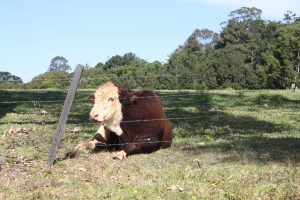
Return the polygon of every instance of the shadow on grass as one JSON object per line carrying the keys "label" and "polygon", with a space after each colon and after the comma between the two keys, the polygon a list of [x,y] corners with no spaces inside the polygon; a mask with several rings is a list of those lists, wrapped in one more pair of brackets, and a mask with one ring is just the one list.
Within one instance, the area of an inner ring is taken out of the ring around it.
{"label": "shadow on grass", "polygon": [[[68,91],[59,90],[61,91],[55,90],[20,91],[0,90],[0,120],[7,114],[18,114],[39,115],[43,115],[40,110],[46,110],[48,114],[54,116],[57,120],[57,121],[53,120],[39,121],[35,122],[38,124],[53,124],[57,123],[61,112],[63,108],[64,102]],[[88,116],[86,111],[91,107],[85,103],[85,99],[89,96],[90,92],[81,91],[76,95],[69,115],[70,123],[79,123],[83,121],[86,122],[88,121]],[[29,121],[0,121],[0,124],[5,124],[9,123],[20,124],[33,123],[30,119]],[[77,99],[80,102],[76,102]]]}
{"label": "shadow on grass", "polygon": [[287,107],[295,107],[299,108],[300,100],[292,100],[285,97],[284,96],[275,94],[271,95],[260,94],[254,99],[253,103],[259,105],[263,105],[265,104],[276,107],[276,106]]}
{"label": "shadow on grass", "polygon": [[[295,162],[300,162],[300,138],[294,137],[286,137],[284,132],[288,132],[292,130],[291,125],[283,123],[277,123],[259,119],[252,116],[236,116],[227,112],[223,112],[224,108],[232,107],[235,109],[239,106],[243,106],[249,108],[268,104],[268,109],[273,109],[269,107],[299,109],[300,100],[292,100],[281,95],[273,94],[266,95],[260,94],[253,96],[245,96],[242,94],[234,94],[211,93],[200,92],[196,95],[187,97],[182,97],[175,99],[164,99],[167,115],[172,117],[191,116],[199,117],[199,119],[192,119],[172,120],[174,127],[181,130],[174,136],[182,138],[189,138],[194,137],[199,139],[202,135],[207,135],[211,137],[216,141],[204,146],[200,145],[196,146],[192,145],[186,149],[187,153],[200,154],[208,151],[217,153],[221,152],[225,157],[221,160],[225,162],[236,161],[240,161],[246,158],[255,161],[270,162],[268,161],[284,162],[288,160]],[[227,142],[216,142],[218,140],[223,140]],[[266,133],[269,137],[263,137]],[[190,106],[194,108],[189,110]]]}
{"label": "shadow on grass", "polygon": [[187,147],[182,148],[181,150],[193,155],[208,152],[218,153],[224,155],[218,160],[221,162],[242,162],[246,160],[248,161],[271,162],[289,162],[300,163],[300,138],[295,138],[291,137],[287,138],[271,138],[259,136],[252,136],[242,137],[236,136],[222,143],[216,143],[203,146],[204,145],[199,145]]}
{"label": "shadow on grass", "polygon": [[[261,99],[261,96],[250,100],[244,96],[244,98],[237,94],[221,94],[200,92],[196,95],[188,96],[183,96],[179,98],[163,98],[164,103],[167,115],[172,121],[174,125],[183,127],[186,131],[186,136],[191,136],[198,132],[197,130],[204,130],[213,125],[222,127],[225,126],[229,126],[233,132],[246,133],[265,133],[279,132],[290,129],[289,125],[277,124],[249,116],[236,116],[223,111],[223,110],[239,102],[243,102],[250,107],[253,107],[257,105],[257,98]],[[275,99],[273,105],[278,104],[278,99],[285,101],[284,105],[291,106],[291,105],[300,107],[297,101],[293,101],[286,98],[278,98],[277,97],[268,99]],[[171,119],[175,117],[175,121]],[[177,118],[183,118],[178,120]]]}
{"label": "shadow on grass", "polygon": [[[55,106],[56,108],[59,103],[59,105],[63,104],[63,102],[66,96],[66,92],[62,91],[51,91],[47,90],[31,91],[18,91],[0,90],[0,119],[4,117],[7,113],[16,113],[22,111],[26,112],[27,111],[31,109],[37,108],[37,109],[41,107],[46,104],[51,104]],[[58,100],[62,100],[62,102],[56,103],[52,103],[50,102],[46,103],[39,102],[42,101],[56,101]],[[29,112],[28,112],[28,114],[33,114]],[[6,103],[1,103],[3,102],[8,102]]]}

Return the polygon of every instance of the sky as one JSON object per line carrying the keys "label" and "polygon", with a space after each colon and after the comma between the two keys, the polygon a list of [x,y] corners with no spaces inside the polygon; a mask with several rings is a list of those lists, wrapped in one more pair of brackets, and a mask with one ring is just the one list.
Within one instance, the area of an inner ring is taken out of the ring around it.
{"label": "sky", "polygon": [[219,33],[221,29],[220,23],[228,20],[229,13],[243,6],[260,8],[263,12],[262,18],[265,19],[278,21],[282,19],[285,12],[289,10],[300,15],[300,0],[294,0],[202,0],[74,0],[0,0],[0,71],[7,71],[22,78],[24,82],[28,82],[34,77],[47,71],[51,60],[56,56],[64,56],[73,69],[79,64],[94,66],[100,62],[104,62],[114,55],[123,55],[131,51],[141,58],[151,62],[157,60],[165,63],[169,56],[179,45],[183,44],[188,37],[196,29],[207,28]]}

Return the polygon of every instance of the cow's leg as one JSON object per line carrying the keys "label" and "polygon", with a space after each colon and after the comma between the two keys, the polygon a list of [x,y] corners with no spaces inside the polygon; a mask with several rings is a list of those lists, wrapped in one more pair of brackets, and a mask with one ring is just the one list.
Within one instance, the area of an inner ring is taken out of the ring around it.
{"label": "cow's leg", "polygon": [[75,150],[81,151],[94,149],[99,142],[98,140],[91,140],[93,141],[83,142],[79,144],[75,147]]}
{"label": "cow's leg", "polygon": [[113,154],[113,158],[120,159],[118,160],[122,160],[126,159],[126,157],[133,154],[146,153],[150,153],[155,151],[159,149],[160,147],[160,142],[158,137],[142,137],[132,142],[124,142],[124,141],[120,143],[120,149],[122,150]]}
{"label": "cow's leg", "polygon": [[123,160],[127,158],[127,153],[123,150],[113,153],[113,156],[111,156],[115,159]]}
{"label": "cow's leg", "polygon": [[106,144],[106,136],[104,126],[101,125],[94,137],[92,141],[84,142],[83,142],[79,144],[75,147],[75,150],[79,151],[90,150],[95,149],[96,146],[101,146],[101,145],[105,146]]}
{"label": "cow's leg", "polygon": [[112,158],[115,159],[123,160],[127,158],[127,156],[133,154],[137,153],[141,153],[141,149],[139,144],[137,142],[135,145],[135,142],[130,142],[132,143],[126,143],[124,144],[120,143],[120,151],[116,152],[112,154]]}

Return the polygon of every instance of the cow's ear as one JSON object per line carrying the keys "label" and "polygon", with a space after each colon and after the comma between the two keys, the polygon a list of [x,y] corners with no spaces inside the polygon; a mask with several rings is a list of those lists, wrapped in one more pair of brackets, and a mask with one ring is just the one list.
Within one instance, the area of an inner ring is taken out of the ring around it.
{"label": "cow's ear", "polygon": [[133,96],[129,96],[121,98],[120,99],[120,103],[124,105],[126,105],[135,104],[137,100],[137,96],[135,95],[131,95]]}
{"label": "cow's ear", "polygon": [[93,104],[95,104],[95,97],[96,96],[92,95],[88,98],[88,102],[89,102]]}
{"label": "cow's ear", "polygon": [[122,105],[126,105],[130,104],[130,102],[129,98],[125,97],[120,97],[119,100]]}
{"label": "cow's ear", "polygon": [[131,96],[129,99],[130,103],[134,104],[135,103],[137,102],[137,98],[139,98],[135,95]]}
{"label": "cow's ear", "polygon": [[136,103],[137,99],[137,97],[134,93],[134,92],[128,90],[122,89],[123,90],[119,90],[119,100],[122,105],[128,105]]}

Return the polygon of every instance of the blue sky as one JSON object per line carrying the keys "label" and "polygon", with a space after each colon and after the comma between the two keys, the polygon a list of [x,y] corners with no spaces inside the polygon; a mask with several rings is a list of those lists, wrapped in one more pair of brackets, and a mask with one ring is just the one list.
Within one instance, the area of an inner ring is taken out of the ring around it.
{"label": "blue sky", "polygon": [[271,0],[125,0],[43,0],[0,0],[0,46],[1,50],[0,57],[0,71],[8,71],[20,77],[26,82],[30,81],[34,76],[46,72],[53,57],[60,56],[67,58],[72,68],[79,64],[88,64],[93,66],[100,62],[104,62],[110,57],[118,54],[122,55],[128,52],[132,52],[151,62],[155,60],[165,62],[170,54],[197,28],[208,28],[216,32],[221,30],[220,23],[227,20],[230,12],[243,6],[254,6],[263,10],[263,19],[280,20],[288,9],[300,15],[300,0],[294,0],[277,1]]}

